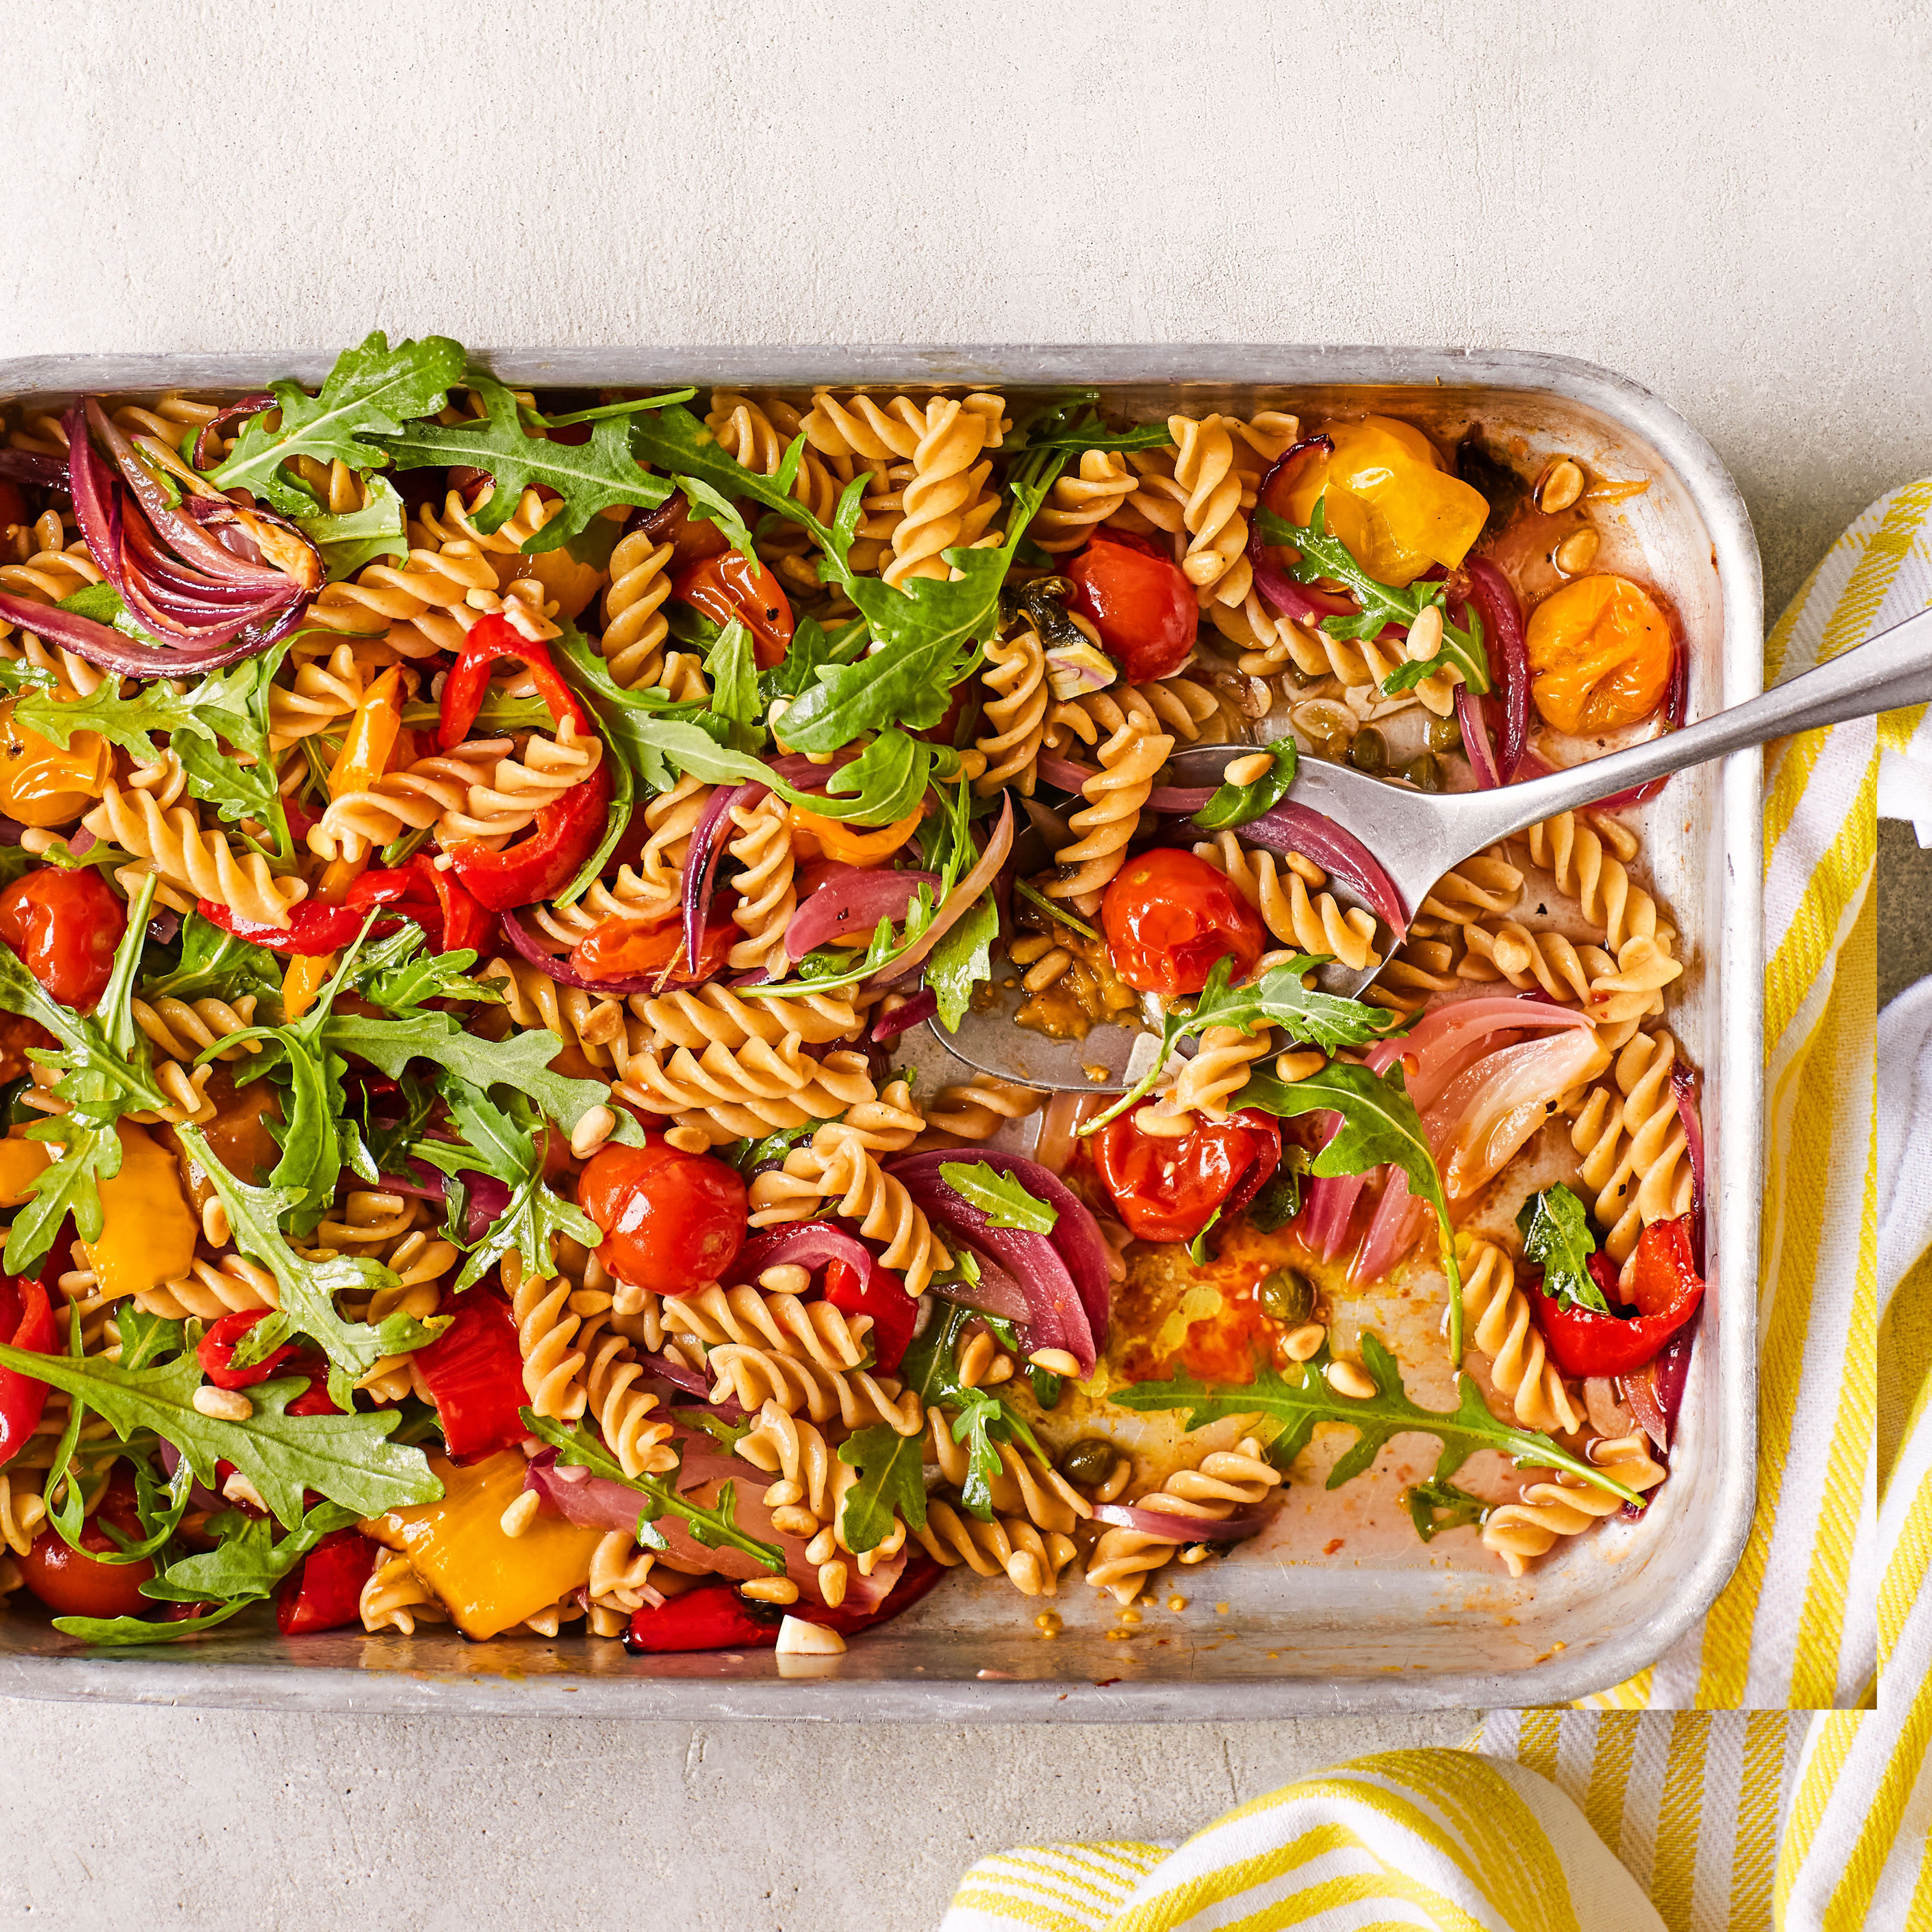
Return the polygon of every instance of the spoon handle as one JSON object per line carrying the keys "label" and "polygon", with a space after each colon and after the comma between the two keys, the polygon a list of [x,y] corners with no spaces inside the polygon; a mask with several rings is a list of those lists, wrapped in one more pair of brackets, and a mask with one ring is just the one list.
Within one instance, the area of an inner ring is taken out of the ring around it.
{"label": "spoon handle", "polygon": [[1541,778],[1491,790],[1456,795],[1450,801],[1459,835],[1472,850],[1537,823],[1663,776],[1779,736],[1932,700],[1932,609],[1915,615],[1864,644],[1761,694],[1680,730]]}

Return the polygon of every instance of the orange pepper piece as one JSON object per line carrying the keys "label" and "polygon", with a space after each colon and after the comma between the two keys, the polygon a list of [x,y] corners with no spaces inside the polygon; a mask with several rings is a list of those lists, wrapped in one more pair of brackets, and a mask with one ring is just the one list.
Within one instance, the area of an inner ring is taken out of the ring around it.
{"label": "orange pepper piece", "polygon": [[353,716],[330,774],[329,789],[332,799],[367,789],[385,773],[401,730],[400,668],[393,665],[376,679],[364,692]]}
{"label": "orange pepper piece", "polygon": [[1655,710],[1668,690],[1676,646],[1668,618],[1647,591],[1626,578],[1606,574],[1574,579],[1546,597],[1532,612],[1528,626],[1527,648],[1533,698],[1543,717],[1558,730],[1575,735],[1610,730],[1637,723]]}
{"label": "orange pepper piece", "polygon": [[898,822],[875,832],[865,832],[852,830],[842,821],[827,818],[794,805],[788,814],[794,830],[806,832],[816,841],[825,858],[862,867],[878,864],[903,845],[916,828],[924,814],[922,803]]}
{"label": "orange pepper piece", "polygon": [[98,1184],[104,1220],[100,1238],[85,1245],[89,1268],[96,1274],[104,1299],[113,1300],[155,1288],[187,1273],[194,1259],[200,1225],[184,1192],[178,1165],[171,1152],[140,1127],[124,1120],[116,1124],[122,1156],[119,1172]]}
{"label": "orange pepper piece", "polygon": [[92,732],[74,731],[66,750],[14,722],[13,701],[0,705],[0,812],[28,826],[50,828],[70,824],[102,794],[112,768],[112,753],[104,740]]}

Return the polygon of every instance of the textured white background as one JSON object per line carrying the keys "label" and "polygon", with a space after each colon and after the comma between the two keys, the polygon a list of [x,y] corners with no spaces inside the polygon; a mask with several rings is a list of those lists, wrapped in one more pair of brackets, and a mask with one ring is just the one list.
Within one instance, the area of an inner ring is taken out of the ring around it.
{"label": "textured white background", "polygon": [[[6,16],[7,247],[0,250],[0,351],[337,347],[376,326],[490,344],[1252,340],[1506,344],[1586,356],[1650,385],[1701,428],[1738,478],[1757,523],[1773,612],[1852,514],[1932,452],[1927,109],[1932,17],[1922,3],[1646,0],[1563,10],[1520,0],[1334,3],[866,4],[866,0],[295,5],[286,0],[16,0]],[[1381,1744],[1459,1739],[1466,1722],[1088,1729],[639,1726],[289,1717],[0,1705],[0,1918],[48,1928],[469,1927],[484,1922],[804,1929],[929,1926],[966,1861],[1024,1834],[1173,1835],[1303,1768]]]}

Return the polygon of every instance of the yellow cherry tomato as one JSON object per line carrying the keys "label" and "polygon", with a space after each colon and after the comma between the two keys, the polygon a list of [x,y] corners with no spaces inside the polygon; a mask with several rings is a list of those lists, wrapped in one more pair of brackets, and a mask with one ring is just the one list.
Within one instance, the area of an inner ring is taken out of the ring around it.
{"label": "yellow cherry tomato", "polygon": [[816,840],[824,856],[835,861],[862,866],[878,863],[904,844],[920,824],[924,812],[922,805],[895,824],[871,833],[853,830],[842,821],[827,818],[796,806],[790,808],[789,818],[794,830],[806,832]]}
{"label": "yellow cherry tomato", "polygon": [[1372,416],[1358,422],[1328,425],[1323,431],[1335,445],[1331,455],[1312,454],[1298,472],[1287,500],[1287,516],[1297,524],[1308,525],[1318,497],[1324,502],[1325,524],[1370,575],[1386,584],[1406,586],[1434,563],[1452,568],[1460,565],[1481,530],[1488,514],[1487,501],[1474,488],[1445,472],[1432,442],[1414,426],[1390,418]]}
{"label": "yellow cherry tomato", "polygon": [[1528,620],[1527,646],[1533,698],[1543,717],[1558,730],[1574,735],[1612,730],[1636,723],[1654,711],[1665,695],[1672,674],[1675,646],[1670,622],[1658,604],[1640,586],[1624,578],[1608,574],[1578,578],[1558,589],[1537,606]]}
{"label": "yellow cherry tomato", "polygon": [[94,733],[76,730],[65,750],[15,722],[13,702],[0,706],[0,812],[29,827],[54,827],[71,824],[102,793],[112,770],[112,754],[105,740]]}
{"label": "yellow cherry tomato", "polygon": [[194,1256],[200,1223],[188,1202],[174,1155],[142,1128],[123,1120],[116,1124],[122,1155],[119,1172],[98,1184],[104,1221],[100,1238],[85,1245],[89,1267],[97,1276],[104,1299],[114,1300],[156,1288],[187,1273]]}

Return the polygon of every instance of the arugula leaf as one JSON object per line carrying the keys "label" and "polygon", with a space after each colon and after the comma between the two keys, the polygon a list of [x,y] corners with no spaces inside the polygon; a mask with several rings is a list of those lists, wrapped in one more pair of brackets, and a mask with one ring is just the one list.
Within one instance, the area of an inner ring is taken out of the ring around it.
{"label": "arugula leaf", "polygon": [[[566,1425],[538,1416],[527,1407],[519,1412],[528,1432],[557,1449],[560,1462],[587,1468],[596,1475],[631,1488],[646,1500],[640,1514],[639,1541],[651,1541],[643,1532],[663,1513],[677,1516],[686,1523],[694,1540],[709,1548],[734,1547],[751,1555],[771,1574],[782,1574],[787,1567],[783,1549],[757,1539],[739,1527],[735,1519],[735,1485],[728,1480],[722,1486],[717,1505],[710,1508],[686,1501],[670,1483],[654,1475],[627,1476],[617,1461],[583,1423]],[[660,1536],[656,1546],[664,1546]]]}
{"label": "arugula leaf", "polygon": [[1193,1238],[1186,1244],[1186,1250],[1191,1261],[1198,1267],[1206,1266],[1209,1259],[1207,1247],[1207,1236],[1221,1220],[1222,1208],[1217,1205]]}
{"label": "arugula leaf", "polygon": [[1328,615],[1322,620],[1322,630],[1342,640],[1372,640],[1391,624],[1407,630],[1425,607],[1444,607],[1443,646],[1436,658],[1420,662],[1405,659],[1381,686],[1385,694],[1394,695],[1453,664],[1461,670],[1472,692],[1481,695],[1492,688],[1480,620],[1472,609],[1470,628],[1449,624],[1446,614],[1446,587],[1439,582],[1420,581],[1405,589],[1388,586],[1369,576],[1342,542],[1326,531],[1324,502],[1318,498],[1308,527],[1293,524],[1264,509],[1257,511],[1256,523],[1264,543],[1293,548],[1299,556],[1282,564],[1287,574],[1304,584],[1325,578],[1345,584],[1361,608],[1355,615]]}
{"label": "arugula leaf", "polygon": [[1432,1479],[1404,1487],[1400,1498],[1408,1511],[1420,1539],[1427,1544],[1444,1530],[1480,1524],[1487,1515],[1489,1506],[1480,1498],[1450,1483]]}
{"label": "arugula leaf", "polygon": [[946,1184],[984,1214],[992,1226],[1046,1234],[1050,1233],[1058,1220],[1058,1210],[1032,1196],[1015,1176],[996,1169],[983,1160],[973,1162],[949,1162],[942,1163],[940,1172]]}
{"label": "arugula leaf", "polygon": [[1374,1396],[1358,1399],[1338,1394],[1325,1379],[1329,1355],[1325,1347],[1289,1378],[1258,1358],[1256,1380],[1250,1384],[1208,1385],[1185,1373],[1168,1382],[1140,1383],[1110,1391],[1109,1400],[1133,1412],[1185,1411],[1189,1432],[1226,1417],[1260,1415],[1277,1429],[1269,1449],[1270,1458],[1285,1471],[1308,1444],[1318,1424],[1337,1424],[1355,1431],[1357,1441],[1331,1469],[1326,1486],[1332,1490],[1368,1469],[1392,1437],[1410,1431],[1433,1434],[1442,1446],[1433,1478],[1445,1481],[1478,1449],[1495,1449],[1521,1465],[1556,1468],[1630,1503],[1642,1499],[1604,1470],[1572,1454],[1545,1435],[1514,1427],[1492,1415],[1474,1379],[1458,1372],[1458,1408],[1440,1412],[1420,1407],[1408,1397],[1394,1357],[1372,1330],[1360,1335],[1361,1362],[1377,1388]]}
{"label": "arugula leaf", "polygon": [[472,1285],[514,1249],[532,1276],[553,1276],[555,1238],[566,1235],[591,1248],[602,1242],[603,1232],[588,1215],[544,1184],[543,1121],[534,1106],[518,1092],[509,1093],[508,1112],[496,1106],[485,1093],[458,1077],[449,1076],[440,1083],[454,1124],[465,1138],[460,1144],[423,1138],[414,1146],[412,1154],[448,1174],[477,1169],[504,1181],[511,1189],[508,1206],[472,1248],[453,1286],[458,1293]]}
{"label": "arugula leaf", "polygon": [[278,992],[282,977],[273,952],[230,934],[193,911],[182,920],[177,962],[172,969],[144,982],[144,997],[151,1001],[165,997],[178,998],[190,1002],[214,994],[230,1003],[248,993]]}
{"label": "arugula leaf", "polygon": [[1274,1174],[1252,1198],[1243,1214],[1249,1226],[1262,1232],[1274,1232],[1294,1219],[1300,1210],[1301,1178],[1310,1163],[1306,1149],[1292,1144],[1283,1146],[1281,1160]]}
{"label": "arugula leaf", "polygon": [[[456,1015],[424,1010],[392,1021],[332,1014],[322,1028],[322,1039],[334,1051],[364,1058],[392,1078],[399,1078],[411,1058],[428,1058],[477,1089],[505,1086],[529,1096],[548,1118],[569,1132],[587,1110],[604,1103],[608,1090],[602,1082],[571,1078],[552,1071],[548,1063],[557,1051],[555,1037],[541,1029],[518,1030],[498,1042],[466,1031]],[[642,1144],[641,1129],[621,1109],[613,1138],[625,1144]]]}
{"label": "arugula leaf", "polygon": [[52,1628],[82,1642],[98,1647],[124,1647],[175,1642],[206,1632],[226,1622],[256,1599],[242,1598],[208,1613],[190,1618],[152,1621],[132,1616],[103,1618],[68,1616],[52,1618]]}
{"label": "arugula leaf", "polygon": [[368,477],[364,484],[364,503],[354,512],[334,513],[320,511],[297,517],[295,522],[318,549],[329,581],[343,581],[379,557],[391,556],[406,560],[409,552],[404,503],[388,478],[379,475]]}
{"label": "arugula leaf", "polygon": [[759,560],[752,534],[731,499],[701,478],[680,476],[674,479],[677,488],[685,494],[690,519],[711,522],[726,538],[734,549],[757,563]]}
{"label": "arugula leaf", "polygon": [[796,698],[814,683],[818,670],[824,665],[854,662],[862,652],[868,634],[864,623],[856,622],[841,628],[836,633],[828,634],[814,618],[808,614],[798,617],[790,646],[777,667],[760,674],[760,693],[767,704],[776,698]]}
{"label": "arugula leaf", "polygon": [[1266,1024],[1281,1026],[1292,1040],[1310,1042],[1330,1050],[1342,1046],[1363,1044],[1390,1033],[1391,1016],[1384,1010],[1304,986],[1302,980],[1327,956],[1298,955],[1243,986],[1229,986],[1232,956],[1217,960],[1190,1012],[1170,1011],[1164,1016],[1161,1046],[1150,1068],[1137,1084],[1079,1130],[1089,1136],[1137,1104],[1155,1085],[1180,1038],[1198,1035],[1210,1027],[1230,1028],[1252,1034]]}
{"label": "arugula leaf", "polygon": [[992,978],[991,950],[1000,930],[998,908],[991,892],[944,934],[927,957],[923,982],[935,992],[938,1017],[948,1031],[956,1033],[970,1001],[974,988]]}
{"label": "arugula leaf", "polygon": [[394,1413],[356,1412],[338,1415],[287,1416],[286,1403],[308,1390],[302,1377],[271,1379],[248,1391],[254,1412],[245,1423],[205,1417],[193,1406],[193,1394],[202,1379],[200,1362],[191,1352],[166,1364],[133,1370],[93,1356],[79,1361],[0,1346],[0,1366],[40,1379],[82,1401],[126,1440],[144,1428],[176,1446],[200,1482],[214,1486],[218,1460],[227,1460],[245,1475],[279,1522],[292,1528],[302,1520],[303,1490],[310,1489],[364,1516],[439,1497],[442,1491],[420,1451],[392,1444],[386,1440],[400,1419]]}
{"label": "arugula leaf", "polygon": [[638,429],[629,413],[599,418],[588,442],[573,446],[525,433],[514,393],[489,375],[472,369],[465,381],[483,403],[485,413],[482,420],[451,427],[423,421],[394,428],[372,439],[399,470],[466,465],[487,472],[494,480],[491,494],[471,518],[480,532],[493,534],[514,514],[525,489],[538,484],[556,490],[563,500],[563,509],[523,543],[526,554],[554,550],[580,534],[602,511],[619,505],[656,508],[672,494],[670,482],[643,470],[633,450]]}
{"label": "arugula leaf", "polygon": [[891,1532],[896,1517],[902,1516],[909,1530],[922,1529],[926,1520],[926,1493],[922,1471],[923,1435],[902,1436],[882,1423],[854,1432],[838,1446],[839,1461],[860,1471],[860,1479],[846,1491],[840,1520],[841,1538],[847,1548],[860,1556],[876,1547]]}
{"label": "arugula leaf", "polygon": [[1568,1186],[1558,1184],[1528,1198],[1516,1220],[1526,1259],[1543,1267],[1542,1292],[1565,1309],[1581,1307],[1608,1316],[1613,1312],[1591,1273],[1588,1262],[1598,1247],[1583,1204]]}
{"label": "arugula leaf", "polygon": [[547,415],[532,407],[523,410],[524,418],[535,427],[554,428],[634,414],[689,400],[698,393],[694,388],[688,386],[649,396],[602,404],[574,412],[557,415]]}
{"label": "arugula leaf", "polygon": [[958,1304],[947,1304],[944,1313],[908,1348],[899,1372],[904,1384],[916,1390],[926,1408],[938,1406],[954,1412],[951,1426],[955,1440],[965,1444],[968,1450],[968,1478],[962,1490],[962,1505],[981,1520],[990,1520],[993,1514],[991,1484],[1002,1466],[994,1442],[1005,1440],[1025,1449],[1044,1464],[1050,1461],[1021,1411],[993,1390],[969,1388],[959,1379],[957,1358],[958,1340],[974,1312]]}
{"label": "arugula leaf", "polygon": [[[104,579],[82,586],[59,602],[57,607],[109,626],[140,642],[166,648],[167,643],[142,626],[128,609],[122,598],[111,583]],[[57,681],[50,673],[38,671],[25,664],[8,667],[7,676],[10,686],[16,676],[51,689]]]}
{"label": "arugula leaf", "polygon": [[760,711],[752,634],[742,622],[734,619],[722,632],[705,658],[704,668],[712,685],[712,710],[734,728],[731,735],[734,748],[750,752],[762,738],[763,732],[754,730]]}
{"label": "arugula leaf", "polygon": [[1270,1073],[1252,1072],[1232,1106],[1256,1107],[1283,1118],[1313,1111],[1332,1111],[1340,1116],[1340,1126],[1312,1161],[1310,1172],[1319,1178],[1359,1174],[1387,1162],[1406,1174],[1411,1192],[1430,1204],[1436,1216],[1442,1263],[1448,1280],[1450,1360],[1460,1365],[1462,1351],[1462,1294],[1448,1201],[1426,1132],[1407,1090],[1401,1061],[1398,1058],[1382,1076],[1363,1066],[1334,1060],[1302,1081],[1288,1083]]}
{"label": "arugula leaf", "polygon": [[1192,817],[1194,826],[1210,832],[1238,827],[1262,816],[1281,800],[1294,781],[1299,755],[1292,736],[1277,740],[1268,748],[1274,761],[1273,770],[1245,787],[1223,783],[1215,790],[1206,806]]}
{"label": "arugula leaf", "polygon": [[500,1004],[502,997],[500,982],[473,978],[470,972],[478,956],[469,949],[442,953],[429,952],[422,928],[407,922],[386,938],[363,943],[343,974],[343,988],[398,1016],[408,1016],[432,999],[458,1000],[476,1004]]}
{"label": "arugula leaf", "polygon": [[812,1119],[794,1128],[778,1130],[758,1140],[742,1139],[712,1150],[715,1154],[725,1160],[748,1178],[760,1167],[772,1162],[782,1162],[793,1148],[810,1141],[825,1121]]}
{"label": "arugula leaf", "polygon": [[449,388],[463,379],[466,358],[462,346],[450,338],[433,336],[390,346],[382,331],[374,331],[358,347],[344,351],[314,398],[291,380],[269,385],[280,422],[273,430],[266,426],[266,410],[246,420],[229,456],[209,479],[221,491],[244,487],[288,515],[298,517],[314,509],[314,499],[281,477],[284,464],[300,454],[325,464],[339,459],[358,471],[380,466],[385,459],[378,443],[364,439],[399,430],[410,418],[431,416],[444,406]]}

